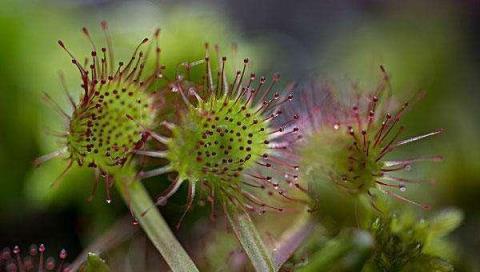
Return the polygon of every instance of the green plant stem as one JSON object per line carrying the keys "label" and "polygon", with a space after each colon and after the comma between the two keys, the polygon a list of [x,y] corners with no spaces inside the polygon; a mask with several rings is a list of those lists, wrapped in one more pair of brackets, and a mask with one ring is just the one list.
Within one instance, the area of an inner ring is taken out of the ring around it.
{"label": "green plant stem", "polygon": [[149,195],[139,180],[128,174],[117,174],[115,177],[115,183],[127,204],[149,238],[172,270],[176,272],[192,272],[199,271],[186,252],[176,238],[152,201]]}
{"label": "green plant stem", "polygon": [[271,253],[267,249],[262,240],[255,226],[247,212],[230,203],[225,203],[225,212],[234,232],[240,243],[243,249],[249,258],[256,271],[267,272],[275,272],[275,267],[271,257]]}

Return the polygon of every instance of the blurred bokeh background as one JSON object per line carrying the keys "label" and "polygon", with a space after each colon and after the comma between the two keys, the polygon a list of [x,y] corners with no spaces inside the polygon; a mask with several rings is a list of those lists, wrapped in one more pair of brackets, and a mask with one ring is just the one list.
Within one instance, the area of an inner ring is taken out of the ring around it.
{"label": "blurred bokeh background", "polygon": [[[427,95],[406,117],[408,134],[423,133],[439,127],[447,129],[445,134],[425,144],[414,146],[405,152],[423,154],[442,154],[445,158],[444,163],[423,166],[424,175],[432,176],[437,182],[435,186],[424,185],[415,196],[433,204],[434,208],[458,207],[465,213],[465,219],[461,227],[453,233],[453,241],[458,246],[460,270],[478,271],[480,243],[480,107],[480,4],[479,0],[403,1],[275,1],[159,1],[67,0],[2,0],[0,6],[0,247],[45,242],[54,250],[65,246],[74,257],[129,212],[117,195],[109,206],[101,189],[92,203],[85,200],[90,196],[92,173],[76,169],[68,174],[57,189],[49,186],[63,168],[62,161],[52,161],[35,170],[31,164],[35,158],[56,149],[56,143],[49,134],[49,130],[61,129],[64,123],[42,99],[42,92],[47,92],[67,109],[67,104],[58,76],[59,71],[63,72],[72,91],[79,93],[79,77],[69,58],[56,43],[60,38],[80,57],[88,52],[89,44],[80,31],[84,25],[100,40],[103,36],[99,24],[103,19],[109,22],[116,50],[120,55],[129,53],[131,48],[158,27],[162,28],[161,41],[163,64],[173,67],[182,62],[201,59],[204,42],[218,43],[228,50],[233,42],[238,45],[238,58],[250,57],[258,74],[280,72],[284,82],[306,83],[312,79],[339,82],[341,86],[356,82],[367,88],[378,82],[380,64],[384,65],[391,76],[394,93],[401,97],[420,89],[427,91]],[[217,238],[223,242],[206,251],[226,252],[233,240],[225,234],[221,224],[212,224],[208,219],[208,209],[196,208],[177,234],[192,251],[209,238],[218,227]],[[184,194],[180,193],[162,212],[173,226],[183,210]],[[151,179],[147,185],[155,192],[161,192],[167,183],[160,179]],[[204,260],[205,266],[217,267],[221,265]]]}

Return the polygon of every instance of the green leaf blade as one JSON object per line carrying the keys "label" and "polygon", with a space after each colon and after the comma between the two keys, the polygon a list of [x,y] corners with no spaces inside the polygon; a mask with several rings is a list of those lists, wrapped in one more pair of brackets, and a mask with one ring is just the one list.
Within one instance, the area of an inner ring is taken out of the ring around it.
{"label": "green leaf blade", "polygon": [[232,204],[226,203],[226,214],[229,221],[236,236],[240,242],[240,244],[250,260],[256,271],[268,272],[272,272],[276,271],[271,255],[264,244],[256,228],[249,215],[245,211],[240,209]]}

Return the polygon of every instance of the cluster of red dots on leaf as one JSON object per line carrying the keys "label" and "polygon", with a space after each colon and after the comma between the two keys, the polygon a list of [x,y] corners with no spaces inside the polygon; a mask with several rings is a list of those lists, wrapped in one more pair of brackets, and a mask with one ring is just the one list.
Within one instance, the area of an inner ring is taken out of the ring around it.
{"label": "cluster of red dots on leaf", "polygon": [[86,147],[86,152],[96,154],[102,152],[104,156],[110,158],[114,164],[123,164],[125,156],[138,141],[141,133],[135,125],[131,121],[126,118],[126,113],[135,117],[142,114],[141,107],[148,108],[149,104],[144,102],[140,99],[133,101],[136,98],[134,92],[121,87],[120,91],[114,89],[111,93],[107,91],[101,93],[97,91],[94,100],[95,106],[86,122],[86,128],[85,135],[87,144]]}
{"label": "cluster of red dots on leaf", "polygon": [[233,108],[228,108],[227,114],[223,113],[219,114],[214,110],[202,115],[202,127],[201,138],[196,144],[197,149],[196,160],[202,164],[202,170],[205,174],[209,173],[222,176],[225,178],[234,177],[238,177],[240,173],[244,169],[243,165],[252,158],[252,151],[264,144],[268,144],[267,140],[262,143],[255,142],[254,135],[257,131],[265,131],[266,127],[256,119],[251,120],[252,114],[248,113],[239,115],[235,114],[230,114]]}

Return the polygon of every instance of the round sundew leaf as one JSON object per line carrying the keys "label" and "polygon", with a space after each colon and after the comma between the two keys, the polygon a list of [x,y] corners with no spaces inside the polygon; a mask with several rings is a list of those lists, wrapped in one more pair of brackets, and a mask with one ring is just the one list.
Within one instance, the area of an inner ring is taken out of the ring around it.
{"label": "round sundew leaf", "polygon": [[[307,135],[299,149],[302,173],[309,187],[314,206],[316,198],[320,196],[322,187],[316,183],[329,182],[335,185],[339,191],[350,197],[364,195],[369,197],[375,210],[382,210],[377,203],[376,191],[379,191],[392,199],[411,204],[425,210],[431,209],[430,205],[412,200],[405,194],[409,188],[414,188],[416,184],[431,184],[435,182],[431,179],[418,179],[405,174],[414,165],[425,162],[442,162],[442,156],[421,156],[393,159],[393,153],[406,146],[442,133],[444,129],[438,129],[416,136],[406,136],[405,127],[401,121],[403,116],[426,94],[420,91],[416,93],[402,104],[398,105],[392,96],[390,81],[390,76],[384,68],[380,66],[382,78],[375,88],[369,92],[357,93],[354,87],[347,98],[329,85],[314,85],[305,92],[305,101],[311,103],[307,107],[308,118],[304,125]],[[320,95],[324,96],[321,102],[316,102],[315,98]]]}
{"label": "round sundew leaf", "polygon": [[232,100],[212,99],[195,108],[191,108],[182,118],[181,123],[172,130],[172,139],[168,144],[169,150],[167,158],[172,166],[180,175],[193,181],[207,181],[219,187],[224,182],[238,183],[238,179],[242,171],[251,167],[261,156],[267,152],[266,142],[271,129],[262,120],[262,115],[255,113],[253,109],[242,109],[243,103]]}
{"label": "round sundew leaf", "polygon": [[431,231],[432,235],[436,237],[440,237],[444,236],[448,234],[454,230],[460,225],[463,220],[464,216],[460,210],[454,209],[448,209],[442,211],[431,219],[430,218]]}
{"label": "round sundew leaf", "polygon": [[127,159],[127,156],[135,149],[136,145],[142,138],[141,133],[141,129],[136,122],[148,127],[153,118],[152,103],[151,97],[146,93],[142,87],[128,80],[119,78],[111,81],[99,87],[86,105],[80,106],[73,116],[70,122],[70,132],[67,138],[67,146],[72,159],[86,165],[92,165],[101,169],[107,170],[120,164]]}

